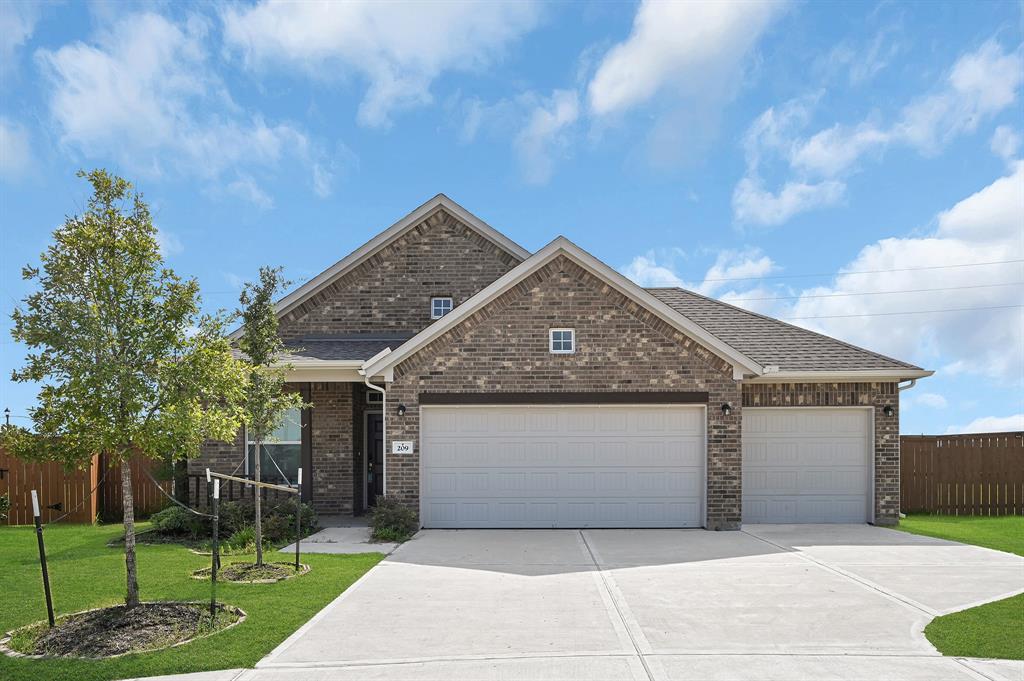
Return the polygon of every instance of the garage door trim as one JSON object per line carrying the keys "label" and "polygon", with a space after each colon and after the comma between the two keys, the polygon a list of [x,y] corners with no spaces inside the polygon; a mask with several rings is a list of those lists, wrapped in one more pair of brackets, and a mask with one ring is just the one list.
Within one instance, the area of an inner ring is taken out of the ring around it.
{"label": "garage door trim", "polygon": [[535,404],[503,404],[499,403],[479,404],[419,404],[419,423],[417,435],[417,445],[419,454],[418,469],[419,497],[418,507],[421,527],[424,526],[426,493],[425,476],[427,452],[423,445],[424,441],[422,430],[425,412],[432,408],[459,409],[501,408],[511,406],[533,409],[547,409],[568,407],[607,408],[621,408],[626,407],[672,409],[699,409],[701,413],[702,428],[701,445],[703,452],[700,469],[700,488],[698,515],[701,528],[707,528],[708,467],[708,408],[706,403],[610,403],[593,404],[589,403],[575,403],[570,401],[563,403]]}
{"label": "garage door trim", "polygon": [[[875,519],[875,503],[876,463],[875,459],[876,439],[875,406],[817,406],[783,406],[743,407],[743,413],[751,412],[770,411],[784,412],[796,410],[804,411],[841,410],[858,410],[868,412],[866,447],[865,456],[867,460],[867,467],[868,475],[866,497],[865,522],[873,524]],[[741,451],[744,433],[741,432]]]}

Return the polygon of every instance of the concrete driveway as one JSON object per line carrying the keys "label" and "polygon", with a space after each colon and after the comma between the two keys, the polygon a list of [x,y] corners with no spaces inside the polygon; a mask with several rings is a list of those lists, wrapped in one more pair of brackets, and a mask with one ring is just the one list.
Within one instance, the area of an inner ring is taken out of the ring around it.
{"label": "concrete driveway", "polygon": [[239,679],[283,680],[633,679],[639,681],[705,679],[880,679],[909,680],[1013,678],[1022,668],[1011,663],[989,665],[939,656],[920,632],[931,617],[1024,591],[1024,559],[1009,554],[867,526],[763,526],[718,533],[699,530],[493,531],[425,531],[399,549]]}

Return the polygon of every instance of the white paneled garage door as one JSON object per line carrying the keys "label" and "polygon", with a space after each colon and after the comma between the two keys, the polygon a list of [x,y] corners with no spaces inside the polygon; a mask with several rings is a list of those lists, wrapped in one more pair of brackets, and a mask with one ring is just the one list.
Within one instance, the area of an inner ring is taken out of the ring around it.
{"label": "white paneled garage door", "polygon": [[742,437],[743,455],[743,523],[859,523],[867,521],[871,494],[871,411],[859,408],[744,408],[743,413]]}
{"label": "white paneled garage door", "polygon": [[425,528],[699,527],[703,524],[704,454],[704,407],[678,406],[428,406],[421,409],[421,517]]}

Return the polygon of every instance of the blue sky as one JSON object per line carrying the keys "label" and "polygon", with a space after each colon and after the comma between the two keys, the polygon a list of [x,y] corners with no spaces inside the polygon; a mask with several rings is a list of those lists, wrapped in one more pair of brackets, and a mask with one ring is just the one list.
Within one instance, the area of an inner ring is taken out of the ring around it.
{"label": "blue sky", "polygon": [[9,340],[9,312],[26,291],[18,272],[45,248],[52,228],[83,207],[87,187],[73,175],[78,168],[105,167],[131,178],[150,201],[168,262],[181,274],[199,278],[207,307],[233,307],[240,285],[263,264],[283,265],[294,280],[311,277],[434,194],[442,191],[532,251],[561,233],[644,285],[683,285],[938,371],[903,396],[904,433],[1024,429],[1024,196],[1021,7],[1020,3],[625,3],[283,4],[262,1],[254,4],[2,3],[0,9],[0,402],[20,418],[32,404],[36,388],[8,381],[25,350]]}

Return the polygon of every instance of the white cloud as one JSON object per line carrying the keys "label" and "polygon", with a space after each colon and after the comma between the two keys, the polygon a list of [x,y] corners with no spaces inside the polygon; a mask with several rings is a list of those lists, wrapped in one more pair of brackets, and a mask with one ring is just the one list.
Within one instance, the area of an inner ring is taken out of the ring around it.
{"label": "white cloud", "polygon": [[216,181],[228,173],[255,166],[277,170],[282,162],[290,160],[309,168],[318,160],[305,133],[288,123],[269,124],[259,115],[248,113],[231,101],[223,85],[209,70],[204,46],[208,28],[204,19],[193,16],[178,24],[153,13],[126,16],[91,44],[72,42],[54,51],[40,50],[36,55],[50,84],[49,111],[61,130],[61,141],[89,156],[109,156],[133,172],[157,176],[169,172]]}
{"label": "white cloud", "polygon": [[253,6],[230,6],[222,12],[225,42],[255,68],[275,64],[300,67],[319,80],[356,73],[368,82],[368,89],[358,111],[359,122],[372,126],[388,125],[394,112],[431,102],[430,84],[445,72],[480,70],[499,57],[510,44],[536,26],[540,12],[538,4],[526,1],[514,2],[374,2],[363,0],[344,2],[286,2],[282,0],[264,0]]}
{"label": "white cloud", "polygon": [[[830,285],[805,290],[793,305],[777,306],[773,313],[781,316],[834,318],[794,321],[848,341],[924,365],[944,364],[943,373],[978,373],[1005,382],[1018,381],[1024,370],[1024,310],[1016,307],[1024,300],[1024,287],[1013,283],[1024,281],[1024,265],[1018,262],[982,266],[940,268],[949,265],[1024,259],[1024,163],[1017,162],[1010,173],[937,215],[934,231],[923,236],[886,238],[867,246],[841,270]],[[896,270],[924,266],[937,268],[880,272],[869,275],[851,274],[860,271]],[[895,313],[968,308],[963,311],[904,315]],[[845,295],[914,290],[910,293],[874,295]]]}
{"label": "white cloud", "polygon": [[[744,139],[748,169],[733,193],[733,212],[738,221],[751,224],[778,225],[801,213],[833,204],[841,199],[845,191],[845,179],[866,156],[880,157],[887,148],[897,145],[908,146],[924,154],[933,154],[958,135],[974,132],[981,123],[1013,104],[1024,78],[1024,67],[1020,49],[1007,53],[996,41],[987,41],[976,50],[959,58],[935,92],[919,97],[904,107],[892,123],[886,126],[874,116],[855,125],[837,124],[806,137],[801,136],[819,94],[791,100],[778,109],[770,108],[753,121]],[[793,176],[783,181],[778,191],[768,190],[762,177],[764,161],[780,159]],[[993,149],[1002,154],[1015,153],[1017,144],[1011,130],[993,137]]]}
{"label": "white cloud", "polygon": [[16,63],[15,55],[19,48],[26,43],[33,33],[41,11],[41,5],[34,2],[25,1],[21,2],[8,0],[0,3],[0,74],[10,68]]}
{"label": "white cloud", "polygon": [[28,131],[25,127],[5,117],[0,116],[0,178],[8,180],[16,180],[24,176],[32,166],[32,154]]}
{"label": "white cloud", "polygon": [[711,295],[730,284],[730,279],[755,279],[764,276],[778,269],[772,259],[757,249],[741,250],[724,250],[717,253],[715,261],[706,271],[702,280],[696,283],[688,283],[675,272],[673,267],[676,256],[685,255],[681,251],[675,250],[659,254],[653,251],[634,257],[630,263],[621,269],[623,274],[641,286],[654,288],[659,287],[680,287],[695,291],[704,295]]}
{"label": "white cloud", "polygon": [[1021,135],[1011,127],[1006,125],[1001,125],[996,128],[990,141],[990,148],[996,155],[1008,161],[1016,157],[1021,147]]}
{"label": "white cloud", "polygon": [[555,156],[565,153],[568,143],[566,131],[577,119],[579,115],[578,93],[570,90],[557,90],[552,93],[551,97],[539,103],[530,113],[526,124],[515,139],[514,146],[519,157],[525,180],[533,184],[543,184],[549,180],[553,171]]}
{"label": "white cloud", "polygon": [[835,181],[825,181],[817,183],[788,182],[776,193],[767,190],[757,177],[744,177],[735,189],[732,199],[734,215],[741,222],[770,226],[785,223],[795,215],[816,208],[831,205],[840,201],[845,193],[845,184]]}
{"label": "white cloud", "polygon": [[977,418],[965,425],[959,426],[952,426],[947,429],[946,434],[994,433],[1005,432],[1024,431],[1024,413],[1001,417],[990,416]]}
{"label": "white cloud", "polygon": [[226,189],[228,193],[247,202],[251,203],[261,209],[266,210],[272,208],[274,204],[273,199],[263,191],[252,177],[247,175],[242,175],[237,179],[229,183]]}
{"label": "white cloud", "polygon": [[166,257],[179,254],[184,251],[184,246],[180,239],[175,233],[158,228],[156,238],[162,256]]}
{"label": "white cloud", "polygon": [[645,0],[638,9],[630,36],[609,50],[599,65],[587,91],[591,110],[598,115],[621,113],[646,102],[662,92],[698,98],[708,97],[710,89],[735,86],[743,60],[769,25],[786,6],[781,2],[733,3],[711,1],[667,2]]}
{"label": "white cloud", "polygon": [[935,409],[945,409],[948,405],[946,398],[938,393],[925,392],[917,395],[912,395],[908,401]]}

